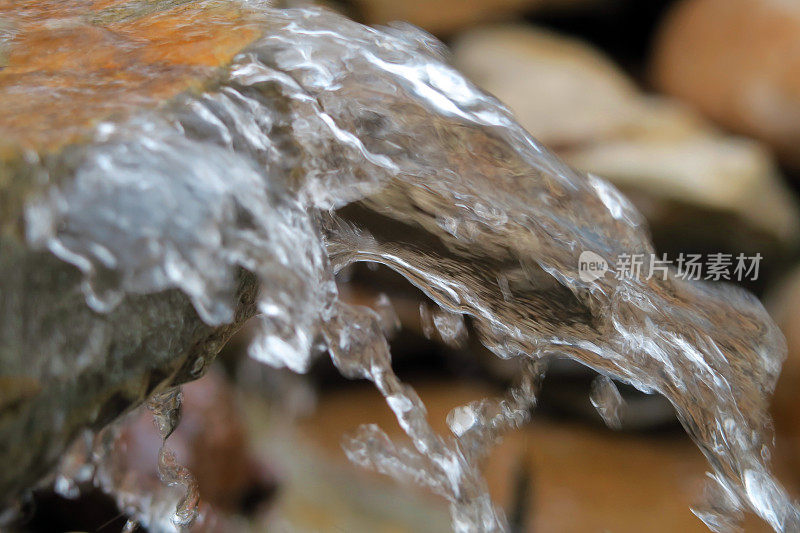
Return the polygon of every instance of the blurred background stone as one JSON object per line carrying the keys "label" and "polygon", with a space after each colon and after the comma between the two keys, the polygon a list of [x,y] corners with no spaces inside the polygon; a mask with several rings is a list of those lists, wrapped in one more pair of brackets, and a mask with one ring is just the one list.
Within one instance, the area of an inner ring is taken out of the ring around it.
{"label": "blurred background stone", "polygon": [[439,36],[451,35],[458,30],[488,21],[508,19],[518,15],[537,11],[580,9],[599,4],[609,0],[410,0],[403,2],[388,0],[352,0],[366,24],[386,24],[393,21],[403,21],[411,23]]}
{"label": "blurred background stone", "polygon": [[[580,424],[536,415],[532,422],[520,431],[508,434],[483,466],[493,496],[511,518],[517,517],[516,531],[570,532],[605,531],[640,533],[643,528],[652,533],[704,532],[709,530],[688,509],[698,501],[707,463],[682,431],[664,431],[648,434],[619,433],[603,428],[588,428]],[[391,411],[379,401],[378,394],[365,386],[357,385],[346,390],[332,391],[321,398],[319,412],[300,424],[300,433],[323,449],[329,460],[346,461],[336,436],[363,423],[376,423],[387,430],[390,436],[402,440],[402,433]],[[435,429],[443,434],[450,432],[444,421],[450,409],[477,399],[502,394],[502,390],[479,382],[464,380],[457,382],[422,379],[411,381],[428,408],[430,421]],[[768,532],[769,528],[751,517],[744,524],[746,532]]]}
{"label": "blurred background stone", "polygon": [[657,40],[652,61],[652,76],[657,88],[684,100],[718,123],[733,130],[765,141],[773,147],[787,165],[800,169],[800,3],[788,0],[684,0],[678,3],[665,18]]}
{"label": "blurred background stone", "polygon": [[[641,119],[650,117],[649,110],[640,99],[636,85],[603,54],[580,40],[563,36],[535,26],[518,24],[477,28],[457,36],[453,43],[453,64],[477,84],[508,105],[526,129],[549,148],[556,149],[625,136],[634,136],[649,124]],[[680,131],[695,130],[697,121],[687,113],[680,115],[674,113],[667,116],[664,124]]]}

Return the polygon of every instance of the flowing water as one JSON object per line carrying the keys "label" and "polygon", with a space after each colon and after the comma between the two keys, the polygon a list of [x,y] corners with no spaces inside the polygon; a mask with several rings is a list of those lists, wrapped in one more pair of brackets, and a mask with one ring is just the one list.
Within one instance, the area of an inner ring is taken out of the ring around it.
{"label": "flowing water", "polygon": [[[609,377],[666,397],[712,467],[707,506],[695,511],[712,529],[725,530],[744,508],[757,513],[777,531],[800,531],[800,513],[770,472],[767,403],[786,351],[783,338],[756,298],[734,287],[684,281],[671,272],[666,280],[607,275],[585,282],[578,273],[578,256],[590,250],[613,265],[620,255],[652,252],[644,220],[614,188],[597,177],[575,173],[529,136],[501,104],[472,85],[448,64],[444,47],[428,35],[406,25],[372,29],[317,9],[276,10],[252,4],[266,35],[235,59],[228,75],[206,94],[185,96],[165,111],[140,114],[127,122],[99,124],[94,143],[74,158],[74,180],[29,204],[26,215],[28,243],[48,250],[82,270],[87,303],[100,313],[110,310],[127,293],[151,293],[175,286],[189,296],[205,322],[219,325],[233,320],[236,268],[253,271],[261,280],[259,332],[249,350],[253,359],[303,372],[326,351],[344,376],[368,379],[382,392],[411,443],[392,443],[377,426],[364,426],[345,439],[345,452],[356,463],[429,488],[450,500],[455,531],[503,531],[506,518],[491,502],[478,464],[501,433],[526,422],[549,356],[569,357],[601,373],[591,398],[608,422],[617,423],[622,401]],[[506,397],[455,408],[447,419],[453,434],[440,436],[431,429],[421,399],[393,373],[381,315],[337,300],[335,273],[355,262],[379,263],[396,271],[431,298],[437,308],[423,311],[444,342],[463,343],[466,315],[482,341],[497,357],[525,360],[524,371]],[[162,453],[164,478],[190,485],[192,481]],[[191,504],[179,508],[181,523],[191,522]]]}
{"label": "flowing water", "polygon": [[178,463],[173,451],[168,448],[166,441],[179,424],[182,405],[182,394],[180,388],[176,387],[155,395],[148,403],[148,407],[153,413],[155,422],[162,440],[162,444],[158,454],[158,472],[160,480],[169,486],[180,485],[186,490],[182,499],[178,502],[173,520],[174,524],[180,527],[191,525],[196,518],[199,499],[199,489],[196,481],[188,468]]}

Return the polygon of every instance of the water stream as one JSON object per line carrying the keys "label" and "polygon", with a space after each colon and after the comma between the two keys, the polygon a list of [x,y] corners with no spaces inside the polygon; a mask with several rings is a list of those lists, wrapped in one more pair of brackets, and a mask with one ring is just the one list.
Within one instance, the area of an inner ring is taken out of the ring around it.
{"label": "water stream", "polygon": [[[410,445],[391,442],[379,428],[367,425],[346,438],[345,451],[354,462],[429,488],[450,500],[455,531],[503,531],[506,519],[490,500],[478,461],[502,432],[526,422],[549,356],[570,357],[604,375],[592,399],[613,425],[618,409],[610,377],[666,397],[712,467],[709,505],[695,512],[714,530],[724,530],[741,508],[756,512],[777,531],[800,531],[800,513],[770,472],[767,404],[786,351],[783,336],[754,297],[732,286],[684,281],[671,272],[665,280],[607,275],[587,282],[578,275],[578,256],[590,250],[613,265],[621,254],[649,253],[653,250],[641,215],[606,181],[573,171],[537,143],[499,102],[477,89],[447,63],[444,46],[409,25],[372,29],[319,9],[277,10],[253,5],[265,27],[265,36],[235,59],[229,73],[207,94],[184,96],[166,110],[142,113],[127,122],[98,125],[95,142],[74,157],[74,180],[27,205],[27,240],[80,268],[88,305],[102,313],[112,308],[127,293],[148,293],[174,287],[186,293],[205,322],[219,325],[233,320],[236,268],[253,271],[261,281],[259,332],[249,351],[256,360],[301,372],[326,351],[344,376],[371,380],[383,395],[410,439]],[[359,261],[385,264],[424,292],[440,308],[428,314],[444,341],[460,343],[467,315],[484,344],[497,356],[528,361],[518,383],[505,397],[459,407],[447,417],[453,435],[437,435],[428,424],[425,408],[415,392],[394,375],[380,315],[368,309],[344,304],[338,299],[334,273]],[[188,509],[180,508],[182,523],[191,521]]]}

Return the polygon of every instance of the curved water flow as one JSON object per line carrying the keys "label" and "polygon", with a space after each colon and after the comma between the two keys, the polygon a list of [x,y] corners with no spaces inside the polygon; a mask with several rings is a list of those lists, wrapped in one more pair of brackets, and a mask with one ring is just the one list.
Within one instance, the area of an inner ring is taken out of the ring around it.
{"label": "curved water flow", "polygon": [[[718,488],[707,509],[695,511],[713,529],[723,529],[740,508],[750,508],[778,531],[800,531],[800,513],[769,471],[767,402],[786,352],[783,337],[755,297],[731,286],[684,281],[671,272],[664,280],[606,275],[587,282],[578,274],[578,255],[589,250],[613,265],[622,254],[648,254],[653,250],[642,217],[610,184],[568,168],[523,130],[504,106],[475,87],[447,63],[445,47],[426,34],[407,26],[372,29],[319,9],[275,10],[251,5],[266,34],[237,58],[215,88],[201,95],[187,95],[157,113],[142,113],[127,122],[99,124],[94,142],[69,156],[75,179],[32,201],[27,208],[27,238],[32,245],[47,249],[82,270],[87,303],[99,312],[109,310],[127,293],[148,293],[175,287],[188,294],[204,321],[217,325],[233,319],[236,268],[245,268],[260,277],[260,331],[249,351],[257,360],[303,372],[321,352],[328,351],[343,375],[370,379],[385,397],[413,445],[392,444],[376,426],[363,427],[345,441],[346,452],[355,462],[431,488],[451,500],[455,530],[503,530],[506,520],[490,501],[477,461],[500,433],[525,422],[549,356],[568,357],[644,391],[662,393],[673,405],[683,425],[708,459]],[[383,264],[403,275],[443,309],[438,322],[452,338],[460,315],[470,316],[483,343],[499,357],[529,360],[520,382],[506,397],[460,407],[450,414],[451,437],[434,434],[418,396],[392,372],[390,354],[376,313],[339,302],[333,273],[358,260]]]}

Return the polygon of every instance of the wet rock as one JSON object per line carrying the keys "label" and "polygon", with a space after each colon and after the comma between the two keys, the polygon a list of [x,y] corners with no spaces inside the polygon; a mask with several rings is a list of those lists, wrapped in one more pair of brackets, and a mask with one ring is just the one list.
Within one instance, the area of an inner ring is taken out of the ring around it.
{"label": "wet rock", "polygon": [[[626,75],[602,55],[584,43],[527,26],[501,26],[475,30],[462,35],[454,44],[454,63],[473,80],[507,104],[531,133],[576,167],[608,179],[629,195],[651,224],[658,245],[680,240],[684,249],[725,247],[739,251],[774,252],[792,247],[797,242],[799,217],[796,203],[784,185],[768,152],[754,141],[722,135],[692,111],[674,101],[641,93]],[[736,225],[736,236],[719,230]]]}
{"label": "wet rock", "polygon": [[800,51],[800,4],[792,1],[770,0],[689,0],[677,3],[665,19],[656,44],[652,63],[653,79],[661,90],[685,100],[718,123],[735,131],[758,138],[770,144],[787,164],[800,169]]}
{"label": "wet rock", "polygon": [[98,123],[114,124],[143,109],[156,109],[177,95],[213,84],[219,68],[259,35],[248,14],[238,4],[219,2],[186,3],[166,1],[150,2],[14,2],[3,10],[0,25],[0,278],[0,380],[3,384],[0,406],[0,506],[31,486],[50,469],[71,440],[86,426],[98,429],[149,396],[154,390],[199,376],[205,360],[212,357],[243,320],[254,313],[255,276],[240,270],[234,283],[235,316],[229,324],[213,327],[203,323],[186,295],[176,290],[122,297],[106,315],[88,307],[79,270],[44,250],[31,245],[22,218],[27,201],[54,184],[69,185],[86,146],[95,142]]}
{"label": "wet rock", "polygon": [[[80,274],[51,255],[27,250],[4,242],[0,248],[0,309],[4,318],[0,332],[2,368],[4,390],[0,412],[0,458],[3,474],[0,478],[0,494],[6,499],[31,486],[54,465],[60,454],[81,429],[87,427],[99,429],[130,408],[142,402],[157,388],[194,378],[192,371],[196,361],[212,358],[235,330],[236,325],[253,312],[256,283],[251,274],[241,274],[238,290],[240,305],[237,321],[227,326],[213,327],[203,324],[186,296],[175,290],[152,295],[127,297],[109,314],[99,314],[89,309],[80,290]],[[30,302],[36,302],[35,312]]]}
{"label": "wet rock", "polygon": [[61,179],[59,172],[35,172],[32,163],[57,157],[60,151],[72,143],[90,141],[98,122],[108,119],[118,121],[136,111],[161,105],[184,91],[199,89],[214,82],[216,71],[261,34],[248,14],[232,2],[175,2],[168,0],[127,2],[112,0],[92,3],[23,0],[3,11],[2,18],[7,33],[0,79],[0,222],[5,226],[13,223],[19,215],[22,202],[32,192]]}

